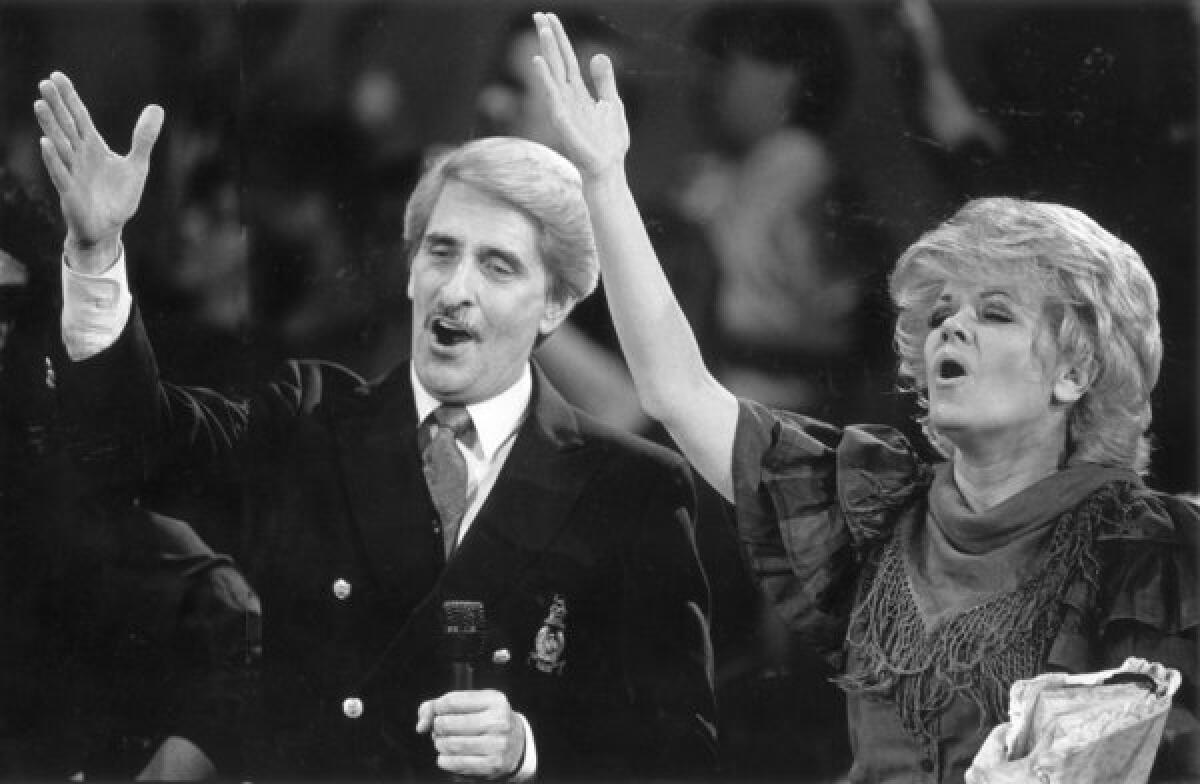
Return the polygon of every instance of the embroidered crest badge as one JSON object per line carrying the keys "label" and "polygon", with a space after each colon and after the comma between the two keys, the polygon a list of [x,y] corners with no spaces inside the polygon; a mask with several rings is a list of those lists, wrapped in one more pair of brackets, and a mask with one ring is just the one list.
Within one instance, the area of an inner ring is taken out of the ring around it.
{"label": "embroidered crest badge", "polygon": [[566,645],[565,634],[565,621],[567,610],[565,598],[559,594],[555,594],[543,623],[536,636],[534,646],[528,657],[529,663],[541,672],[549,674],[561,674],[566,662],[562,660]]}

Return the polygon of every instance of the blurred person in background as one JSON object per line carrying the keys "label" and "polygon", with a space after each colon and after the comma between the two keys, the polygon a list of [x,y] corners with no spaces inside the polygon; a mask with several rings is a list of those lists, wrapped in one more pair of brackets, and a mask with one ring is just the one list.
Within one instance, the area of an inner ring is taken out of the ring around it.
{"label": "blurred person in background", "polygon": [[58,270],[62,231],[46,204],[31,197],[23,181],[0,169],[0,521],[0,589],[6,597],[0,608],[0,778],[22,780],[68,778],[179,780],[239,775],[242,743],[255,718],[258,599],[228,558],[216,554],[182,522],[149,511],[135,503],[132,486],[100,468],[114,456],[103,447],[85,449],[62,421],[54,361],[61,359],[56,312],[60,298]]}
{"label": "blurred person in background", "polygon": [[677,195],[681,210],[704,228],[719,267],[713,331],[708,348],[716,374],[731,389],[791,410],[835,415],[854,400],[858,384],[843,383],[844,366],[869,364],[857,319],[869,292],[874,234],[868,222],[856,223],[860,213],[852,198],[853,188],[826,142],[850,93],[854,68],[847,39],[835,13],[824,4],[738,3],[708,5],[694,23],[692,35],[698,62],[695,90],[697,125],[709,147],[693,161]]}

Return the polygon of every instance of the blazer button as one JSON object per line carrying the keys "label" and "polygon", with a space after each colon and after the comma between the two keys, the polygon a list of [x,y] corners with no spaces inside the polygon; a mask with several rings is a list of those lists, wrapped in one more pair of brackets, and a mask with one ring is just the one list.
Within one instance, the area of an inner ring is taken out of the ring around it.
{"label": "blazer button", "polygon": [[355,697],[349,697],[344,700],[342,704],[342,711],[347,718],[356,719],[362,715],[364,708],[362,700]]}
{"label": "blazer button", "polygon": [[343,601],[349,598],[352,592],[352,584],[345,579],[339,578],[332,583],[332,592],[336,599]]}

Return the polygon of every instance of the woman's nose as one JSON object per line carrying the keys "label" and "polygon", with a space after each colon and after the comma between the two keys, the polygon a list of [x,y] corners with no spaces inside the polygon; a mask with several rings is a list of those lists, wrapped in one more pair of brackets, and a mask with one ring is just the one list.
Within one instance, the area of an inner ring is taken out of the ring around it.
{"label": "woman's nose", "polygon": [[970,333],[966,325],[966,320],[965,309],[960,309],[946,318],[939,327],[943,341],[947,342],[954,340],[970,343]]}

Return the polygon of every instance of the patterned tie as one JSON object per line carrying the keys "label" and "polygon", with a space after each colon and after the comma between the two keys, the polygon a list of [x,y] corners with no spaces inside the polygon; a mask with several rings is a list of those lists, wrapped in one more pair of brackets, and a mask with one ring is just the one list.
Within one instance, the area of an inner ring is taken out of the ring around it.
{"label": "patterned tie", "polygon": [[438,407],[426,420],[422,432],[426,443],[422,451],[423,471],[435,506],[441,521],[446,558],[450,556],[456,544],[460,525],[466,508],[467,468],[465,460],[455,443],[459,438],[469,447],[473,444],[475,433],[473,423],[465,406],[448,404]]}

